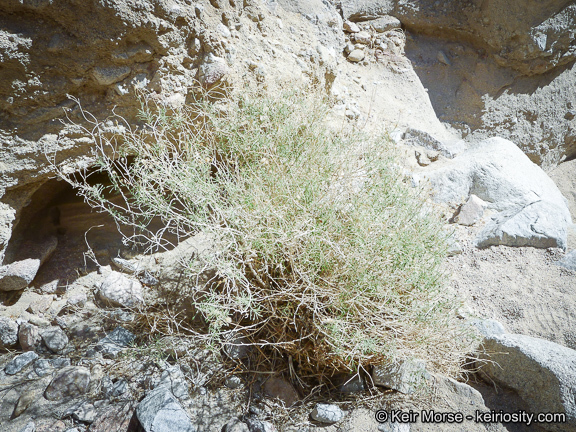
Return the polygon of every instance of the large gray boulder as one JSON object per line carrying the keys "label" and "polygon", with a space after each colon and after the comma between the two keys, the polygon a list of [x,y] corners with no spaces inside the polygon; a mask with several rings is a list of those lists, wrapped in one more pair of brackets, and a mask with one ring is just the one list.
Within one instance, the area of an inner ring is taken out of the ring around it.
{"label": "large gray boulder", "polygon": [[546,340],[518,334],[503,334],[489,337],[484,340],[485,352],[490,353],[488,363],[481,369],[481,373],[497,383],[516,390],[521,398],[526,402],[531,412],[536,413],[566,413],[566,423],[546,424],[546,430],[566,432],[576,431],[576,351]]}
{"label": "large gray boulder", "polygon": [[479,235],[477,241],[479,247],[494,245],[549,247],[567,248],[567,229],[571,222],[571,218],[566,201],[554,183],[541,168],[534,164],[513,142],[500,138],[492,138],[483,141],[439,167],[430,166],[422,175],[429,181],[434,193],[434,199],[439,202],[461,203],[472,194],[487,202],[487,207],[498,212]]}

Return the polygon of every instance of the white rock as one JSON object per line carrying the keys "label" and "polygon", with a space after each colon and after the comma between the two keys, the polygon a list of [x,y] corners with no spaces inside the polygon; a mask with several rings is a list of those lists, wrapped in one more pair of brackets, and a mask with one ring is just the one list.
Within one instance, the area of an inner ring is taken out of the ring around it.
{"label": "white rock", "polygon": [[124,275],[118,272],[113,271],[106,277],[99,290],[99,297],[105,302],[113,306],[136,307],[143,304],[143,291],[141,283],[134,279],[130,279]]}
{"label": "white rock", "polygon": [[461,225],[470,226],[474,224],[479,221],[482,217],[484,213],[484,209],[487,204],[482,200],[475,195],[471,194],[466,203],[460,208],[460,212],[458,214],[454,219],[455,222]]}
{"label": "white rock", "polygon": [[365,56],[365,54],[363,50],[359,49],[355,49],[348,55],[347,59],[352,62],[359,62],[363,60]]}
{"label": "white rock", "polygon": [[328,424],[332,424],[338,422],[344,417],[344,413],[338,406],[330,404],[317,404],[316,406],[310,415],[312,419],[319,422]]}
{"label": "white rock", "polygon": [[539,201],[524,207],[518,207],[496,214],[479,234],[477,240],[477,246],[481,248],[496,245],[519,246],[530,246],[540,248],[558,247],[565,249],[567,245],[567,232],[568,216],[563,215],[563,208],[559,207],[552,203],[544,201]]}
{"label": "white rock", "polygon": [[35,277],[40,267],[41,263],[41,259],[25,259],[0,268],[0,291],[12,291],[24,289],[30,284]]}
{"label": "white rock", "polygon": [[525,154],[512,142],[501,138],[491,138],[464,152],[439,168],[433,165],[421,175],[429,180],[436,201],[458,203],[472,194],[487,202],[487,208],[500,211],[478,236],[477,243],[481,247],[500,244],[514,246],[557,247],[566,248],[567,230],[572,221],[564,198],[554,183],[541,168],[531,162]]}
{"label": "white rock", "polygon": [[223,23],[219,23],[216,28],[217,30],[223,37],[228,38],[231,36],[231,33],[227,26],[226,27]]}
{"label": "white rock", "polygon": [[356,33],[360,32],[360,27],[359,29],[358,25],[353,22],[349,21],[345,21],[343,24],[343,27],[344,31],[351,33]]}
{"label": "white rock", "polygon": [[396,29],[401,27],[401,22],[397,18],[387,15],[389,16],[384,16],[375,20],[370,21],[370,25],[371,25],[373,29],[379,33],[381,33]]}
{"label": "white rock", "polygon": [[371,41],[371,37],[369,33],[365,31],[360,31],[354,35],[354,39],[356,43],[359,43],[363,45],[369,45]]}
{"label": "white rock", "polygon": [[563,259],[558,262],[557,261],[557,265],[564,267],[568,269],[576,271],[576,249],[574,250],[573,250],[569,253],[565,255]]}
{"label": "white rock", "polygon": [[12,347],[17,343],[18,339],[18,332],[19,328],[18,324],[14,321],[6,317],[0,317],[0,348],[8,347]]}

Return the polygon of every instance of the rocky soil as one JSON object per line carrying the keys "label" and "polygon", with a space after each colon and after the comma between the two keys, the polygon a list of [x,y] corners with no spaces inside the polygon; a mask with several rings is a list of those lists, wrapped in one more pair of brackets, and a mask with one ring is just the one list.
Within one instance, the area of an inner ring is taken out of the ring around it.
{"label": "rocky soil", "polygon": [[[277,0],[178,0],[97,2],[0,0],[0,373],[0,432],[68,431],[347,431],[576,431],[576,228],[576,181],[575,6],[567,0],[518,1]],[[200,254],[211,254],[210,241],[200,236],[184,240],[175,249],[144,256],[125,247],[112,219],[89,208],[65,183],[54,180],[54,165],[71,174],[92,166],[93,138],[81,128],[94,126],[87,112],[104,121],[105,133],[121,132],[122,125],[105,121],[113,109],[132,126],[140,125],[138,91],[151,91],[168,108],[189,102],[195,84],[221,91],[247,86],[274,93],[285,85],[320,86],[332,100],[331,125],[351,125],[366,133],[387,133],[402,155],[407,183],[427,189],[431,205],[444,214],[454,232],[451,256],[446,264],[450,290],[461,300],[460,317],[464,325],[474,325],[480,334],[479,350],[467,376],[449,377],[427,373],[423,362],[406,363],[345,378],[333,395],[302,392],[291,368],[256,374],[243,370],[246,348],[230,345],[218,356],[173,333],[172,322],[157,315],[152,305],[171,304],[175,313],[187,309],[176,297],[184,262]],[[425,423],[375,420],[377,409],[452,412],[475,417],[477,412],[561,412],[567,421],[529,425],[501,420]],[[152,329],[160,336],[151,342],[144,333]],[[368,396],[368,401],[357,403],[358,395]],[[135,313],[146,304],[148,314]]]}

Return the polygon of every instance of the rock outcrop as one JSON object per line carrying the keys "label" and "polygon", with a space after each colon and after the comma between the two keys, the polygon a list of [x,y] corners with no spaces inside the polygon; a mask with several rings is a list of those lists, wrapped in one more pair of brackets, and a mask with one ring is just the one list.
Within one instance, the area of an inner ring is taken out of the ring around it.
{"label": "rock outcrop", "polygon": [[576,351],[548,341],[518,334],[492,335],[484,340],[484,349],[490,354],[490,361],[485,364],[481,370],[483,374],[501,385],[514,389],[528,404],[532,413],[566,413],[566,423],[552,423],[545,426],[546,430],[567,432],[576,431]]}
{"label": "rock outcrop", "polygon": [[459,156],[438,166],[432,165],[422,170],[422,177],[429,181],[436,201],[443,202],[462,203],[473,194],[487,203],[487,207],[498,212],[486,226],[477,238],[477,246],[484,247],[495,245],[546,247],[566,248],[568,229],[572,222],[566,201],[554,183],[543,170],[529,160],[525,154],[512,142],[499,138],[493,138],[479,143]]}

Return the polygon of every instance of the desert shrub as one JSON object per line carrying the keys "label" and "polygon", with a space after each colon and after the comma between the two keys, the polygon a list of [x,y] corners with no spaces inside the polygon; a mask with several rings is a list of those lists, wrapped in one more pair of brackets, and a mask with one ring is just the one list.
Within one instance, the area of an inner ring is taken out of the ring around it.
{"label": "desert shrub", "polygon": [[[94,120],[90,133],[96,144],[97,171],[107,173],[113,182],[109,188],[89,182],[91,173],[69,179],[90,204],[110,212],[120,224],[136,227],[129,240],[147,243],[150,248],[164,246],[164,233],[169,231],[183,237],[202,232],[210,236],[217,247],[210,260],[189,264],[190,289],[181,294],[189,297],[195,314],[212,340],[247,341],[256,347],[252,355],[290,357],[302,374],[325,374],[415,357],[427,360],[430,368],[454,373],[467,348],[467,336],[455,319],[456,302],[445,290],[446,275],[441,270],[447,247],[447,240],[441,219],[425,203],[418,191],[406,185],[392,145],[385,137],[366,137],[356,130],[333,130],[326,125],[327,106],[319,95],[288,91],[276,97],[239,92],[212,103],[202,93],[184,107],[172,110],[148,97],[143,97],[142,126],[131,127],[120,120],[116,135],[104,131],[104,125]],[[215,276],[206,284],[193,283],[209,267]],[[151,230],[148,225],[154,216],[163,220],[162,231]],[[108,198],[114,193],[123,195],[122,205]]]}

